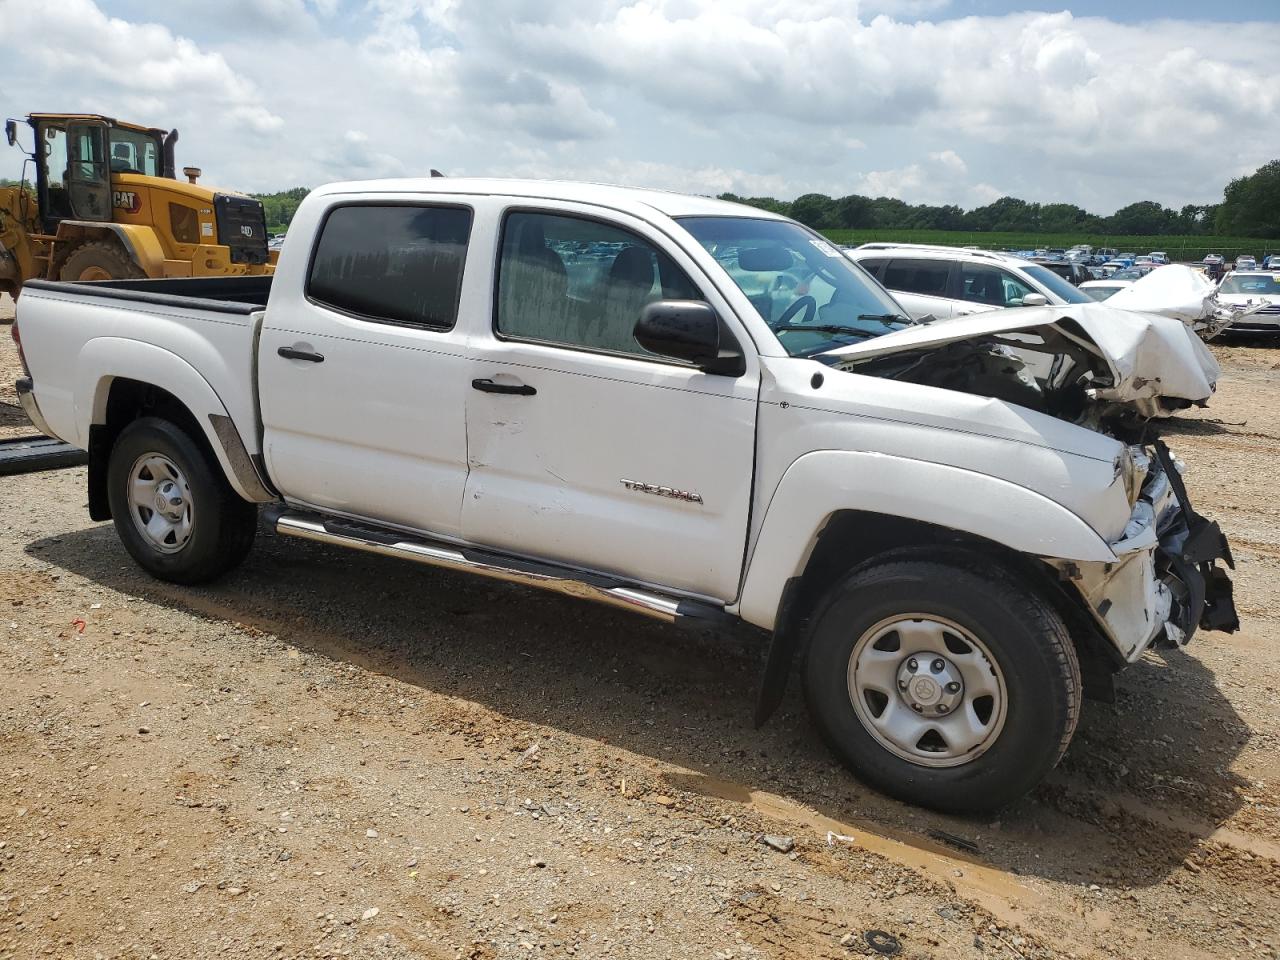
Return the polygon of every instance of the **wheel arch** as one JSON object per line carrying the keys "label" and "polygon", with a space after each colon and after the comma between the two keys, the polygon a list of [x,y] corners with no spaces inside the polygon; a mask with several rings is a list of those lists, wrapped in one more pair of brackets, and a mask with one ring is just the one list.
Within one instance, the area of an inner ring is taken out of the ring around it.
{"label": "wheel arch", "polygon": [[[1113,646],[1102,639],[1078,591],[1064,589],[1057,572],[1040,558],[1048,556],[1078,560],[1115,559],[1107,543],[1079,517],[1037,493],[999,479],[940,465],[874,454],[829,452],[804,456],[789,468],[772,499],[748,564],[738,611],[744,620],[774,632],[755,713],[757,726],[765,721],[780,702],[811,613],[822,596],[848,571],[875,558],[910,554],[962,563],[977,557],[995,563],[1044,596],[1068,625],[1086,676],[1086,691],[1090,697],[1107,700],[1116,663]],[[1006,519],[994,523],[990,505],[998,504]]]}
{"label": "wheel arch", "polygon": [[76,382],[89,385],[84,395],[76,398],[77,423],[82,424],[82,445],[89,453],[89,495],[91,516],[98,521],[111,517],[106,495],[106,464],[115,439],[128,423],[142,416],[160,416],[180,425],[211,454],[236,494],[248,502],[268,502],[276,498],[260,477],[232,419],[210,384],[187,361],[161,348],[135,341],[101,338],[90,341],[80,355]]}
{"label": "wheel arch", "polygon": [[50,259],[45,279],[57,280],[63,264],[77,248],[88,242],[105,241],[117,244],[131,261],[148,277],[160,277],[164,275],[165,254],[154,229],[145,225],[66,220],[59,222],[54,252]]}

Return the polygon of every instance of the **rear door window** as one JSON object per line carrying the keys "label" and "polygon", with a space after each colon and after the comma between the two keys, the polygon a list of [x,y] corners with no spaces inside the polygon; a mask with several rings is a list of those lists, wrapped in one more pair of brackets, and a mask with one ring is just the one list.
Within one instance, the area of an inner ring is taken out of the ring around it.
{"label": "rear door window", "polygon": [[896,259],[888,262],[881,278],[883,285],[891,290],[946,298],[948,294],[948,279],[951,265],[946,261],[917,259]]}
{"label": "rear door window", "polygon": [[472,214],[468,208],[424,205],[361,204],[335,207],[325,219],[313,257],[306,294],[316,302],[364,320],[447,330],[456,322]]}

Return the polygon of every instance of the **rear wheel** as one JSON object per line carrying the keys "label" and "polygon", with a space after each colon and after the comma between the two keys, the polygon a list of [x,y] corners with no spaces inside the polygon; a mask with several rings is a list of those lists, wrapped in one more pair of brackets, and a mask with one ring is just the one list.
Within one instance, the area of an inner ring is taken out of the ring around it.
{"label": "rear wheel", "polygon": [[108,241],[91,241],[76,247],[64,261],[59,273],[60,279],[64,281],[82,281],[124,279],[142,279],[145,275],[118,244]]}
{"label": "rear wheel", "polygon": [[114,443],[108,466],[108,494],[116,530],[126,549],[143,568],[160,579],[189,584],[212,580],[240,563],[252,545],[257,523],[257,506],[241,499],[227,482],[216,462],[179,426],[166,420],[147,416],[128,425]]}
{"label": "rear wheel", "polygon": [[896,798],[950,812],[974,812],[996,809],[1030,791],[1062,757],[1078,720],[1081,689],[1077,657],[1062,619],[1042,597],[977,554],[970,567],[923,560],[897,560],[857,569],[830,591],[813,618],[805,666],[806,695],[813,718],[832,747],[859,777]]}

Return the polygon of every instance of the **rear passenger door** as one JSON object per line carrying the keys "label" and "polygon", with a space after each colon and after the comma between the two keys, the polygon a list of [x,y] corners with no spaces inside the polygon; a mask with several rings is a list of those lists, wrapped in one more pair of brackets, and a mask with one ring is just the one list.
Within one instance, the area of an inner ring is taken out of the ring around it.
{"label": "rear passenger door", "polygon": [[427,202],[338,203],[325,213],[301,288],[305,295],[273,298],[265,316],[259,351],[259,385],[265,456],[270,475],[289,502],[456,537],[466,469],[465,407],[470,366],[454,333],[473,214],[469,206],[434,200]]}
{"label": "rear passenger door", "polygon": [[950,281],[951,265],[948,261],[917,258],[893,258],[888,261],[877,275],[882,285],[892,292],[914,320],[929,316],[942,320],[953,317],[953,301],[950,295]]}

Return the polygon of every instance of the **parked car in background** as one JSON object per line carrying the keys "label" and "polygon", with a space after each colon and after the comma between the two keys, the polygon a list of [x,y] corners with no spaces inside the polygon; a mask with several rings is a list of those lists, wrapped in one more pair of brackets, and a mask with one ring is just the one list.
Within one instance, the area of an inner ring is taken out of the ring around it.
{"label": "parked car in background", "polygon": [[1132,285],[1133,280],[1125,280],[1107,279],[1105,280],[1091,280],[1080,284],[1079,290],[1093,300],[1100,302],[1105,301],[1120,290]]}
{"label": "parked car in background", "polygon": [[1265,270],[1280,270],[1280,254],[1270,254],[1264,258],[1262,266]]}
{"label": "parked car in background", "polygon": [[1234,269],[1236,271],[1245,271],[1256,270],[1258,265],[1256,260],[1253,256],[1243,255],[1236,258]]}
{"label": "parked car in background", "polygon": [[1129,263],[1123,260],[1117,259],[1113,259],[1102,264],[1101,268],[1109,277],[1119,270],[1128,269]]}
{"label": "parked car in background", "polygon": [[[810,714],[837,755],[873,787],[948,812],[988,811],[1027,794],[1063,756],[1075,729],[1084,690],[1105,696],[1112,673],[1154,646],[1178,649],[1199,629],[1235,631],[1226,537],[1192,508],[1168,448],[1155,444],[1149,421],[1211,398],[1219,370],[1206,346],[1180,321],[1099,306],[1043,267],[976,251],[885,247],[864,251],[882,275],[940,272],[945,292],[981,292],[998,307],[1062,292],[1082,304],[991,312],[940,324],[912,324],[884,289],[816,232],[766,211],[698,197],[580,183],[436,178],[324,185],[301,201],[275,276],[27,284],[17,305],[18,396],[37,428],[86,450],[89,516],[112,521],[127,553],[153,577],[185,586],[210,581],[239,565],[263,522],[278,534],[546,589],[692,627],[750,625],[771,648],[755,718],[762,723],[779,704],[796,660]],[[277,544],[243,577],[270,577]],[[291,564],[345,562],[318,550]],[[506,591],[494,591],[485,608],[500,618]],[[1209,716],[1188,690],[1186,713]]]}
{"label": "parked car in background", "polygon": [[1092,279],[1092,274],[1080,263],[1065,259],[1060,260],[1051,260],[1043,261],[1042,264],[1045,268],[1078,286],[1082,283]]}
{"label": "parked car in background", "polygon": [[1116,258],[1118,252],[1115,248],[1101,247],[1095,251],[1095,255],[1103,258],[1102,262]]}
{"label": "parked car in background", "polygon": [[1156,251],[1149,254],[1152,261],[1159,265],[1168,265],[1170,261],[1168,254],[1161,251]]}
{"label": "parked car in background", "polygon": [[1153,267],[1147,267],[1133,266],[1117,270],[1112,273],[1108,279],[1114,281],[1124,280],[1132,282],[1140,279],[1150,273]]}
{"label": "parked car in background", "polygon": [[1241,304],[1263,302],[1267,304],[1259,311],[1251,314],[1232,324],[1228,329],[1227,333],[1267,333],[1280,334],[1280,273],[1268,271],[1232,271],[1222,280],[1218,288],[1218,300],[1228,304]]}
{"label": "parked car in background", "polygon": [[1222,255],[1210,253],[1203,258],[1203,264],[1207,266],[1216,264],[1221,266],[1226,261]]}
{"label": "parked car in background", "polygon": [[1144,266],[1148,267],[1155,266],[1156,264],[1152,257],[1143,255],[1144,256],[1138,256],[1134,259],[1133,266],[1138,267]]}
{"label": "parked car in background", "polygon": [[930,316],[943,320],[998,308],[1092,302],[1071,283],[1049,269],[1046,264],[1031,262],[1015,256],[987,251],[971,251],[953,247],[907,244],[867,243],[847,254],[889,289],[914,320]]}

